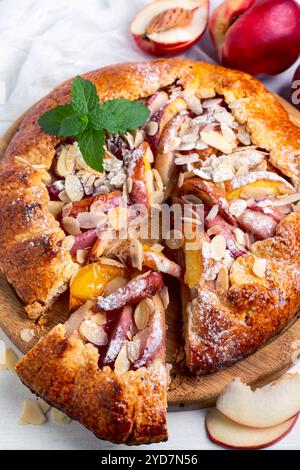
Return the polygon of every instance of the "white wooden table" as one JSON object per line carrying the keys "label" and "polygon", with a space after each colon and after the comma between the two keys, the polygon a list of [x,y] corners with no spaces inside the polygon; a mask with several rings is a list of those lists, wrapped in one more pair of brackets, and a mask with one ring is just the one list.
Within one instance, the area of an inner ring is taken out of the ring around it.
{"label": "white wooden table", "polygon": [[[148,0],[72,0],[25,0],[0,0],[0,135],[2,135],[12,122],[27,108],[64,79],[74,75],[112,63],[134,60],[145,60],[146,56],[136,49],[128,32],[130,20],[134,14]],[[55,425],[49,421],[42,426],[18,425],[23,399],[32,397],[31,393],[20,383],[15,374],[8,371],[0,371],[0,449],[129,449],[125,446],[117,446],[96,439],[93,434],[76,422],[66,425]],[[207,439],[204,428],[205,410],[184,410],[168,412],[169,432],[169,439],[166,443],[144,446],[147,450],[156,449],[219,449]],[[207,34],[201,43],[202,50],[196,47],[185,55],[193,59],[214,61],[215,55]],[[277,77],[264,80],[269,88],[285,96],[294,68]],[[300,449],[300,420],[291,434],[272,449]],[[14,348],[4,334],[0,330],[0,338],[9,346]],[[220,1],[212,0],[212,8]],[[296,369],[300,370],[299,364]]]}

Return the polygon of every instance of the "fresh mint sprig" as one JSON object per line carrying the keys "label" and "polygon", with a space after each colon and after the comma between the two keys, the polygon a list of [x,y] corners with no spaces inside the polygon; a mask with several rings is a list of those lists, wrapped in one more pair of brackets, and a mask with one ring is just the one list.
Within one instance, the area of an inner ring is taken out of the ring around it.
{"label": "fresh mint sprig", "polygon": [[103,164],[105,132],[113,134],[123,134],[128,131],[134,130],[145,124],[149,116],[150,112],[146,106],[141,102],[118,99],[109,100],[102,104],[100,104],[95,85],[90,81],[77,76],[73,82],[71,90],[71,103],[57,107],[48,111],[41,116],[38,121],[39,125],[46,133],[60,137],[73,137],[78,143],[79,147],[84,159],[89,166],[101,172],[103,171]]}

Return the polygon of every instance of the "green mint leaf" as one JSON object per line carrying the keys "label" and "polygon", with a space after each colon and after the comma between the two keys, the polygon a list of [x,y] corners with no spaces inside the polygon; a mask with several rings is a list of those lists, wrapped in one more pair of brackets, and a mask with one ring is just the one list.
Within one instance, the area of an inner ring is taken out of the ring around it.
{"label": "green mint leaf", "polygon": [[130,130],[134,130],[145,124],[150,114],[149,109],[141,102],[130,101],[125,99],[114,99],[97,106],[92,113],[89,114],[90,125],[95,129],[104,129],[112,133],[118,133],[123,134]]}
{"label": "green mint leaf", "polygon": [[70,104],[66,104],[68,105],[59,106],[46,112],[39,118],[38,122],[40,126],[44,131],[50,135],[70,137],[74,134],[70,134],[64,135],[61,131],[62,122],[76,114],[73,108]]}
{"label": "green mint leaf", "polygon": [[78,144],[81,152],[86,163],[91,167],[100,172],[103,172],[103,157],[105,152],[103,147],[105,139],[105,135],[103,131],[97,131],[93,129],[89,128],[78,137]]}
{"label": "green mint leaf", "polygon": [[67,137],[70,136],[76,136],[84,131],[87,127],[89,122],[87,116],[80,116],[78,114],[67,117],[63,120],[60,127],[60,135]]}
{"label": "green mint leaf", "polygon": [[74,80],[72,86],[71,93],[72,101],[72,105],[76,112],[80,114],[86,115],[91,112],[95,109],[99,102],[95,85],[91,81],[83,79],[78,75]]}

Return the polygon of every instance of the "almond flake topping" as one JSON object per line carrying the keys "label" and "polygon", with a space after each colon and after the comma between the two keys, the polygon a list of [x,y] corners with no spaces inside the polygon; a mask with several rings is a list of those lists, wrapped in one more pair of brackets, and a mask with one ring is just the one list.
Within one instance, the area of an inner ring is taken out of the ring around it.
{"label": "almond flake topping", "polygon": [[52,421],[56,424],[68,424],[72,421],[71,418],[64,413],[60,410],[57,409],[53,407],[51,409],[51,413]]}
{"label": "almond flake topping", "polygon": [[16,353],[10,348],[6,348],[4,353],[5,363],[7,367],[11,372],[15,372],[15,368],[17,364],[19,361],[19,359]]}
{"label": "almond flake topping", "polygon": [[30,342],[33,338],[35,335],[35,333],[33,329],[22,329],[20,333],[20,336],[22,340],[26,342]]}
{"label": "almond flake topping", "polygon": [[74,236],[79,234],[81,233],[80,229],[80,225],[78,220],[72,217],[71,217],[67,216],[69,217],[65,217],[62,219],[62,223],[64,228],[69,234]]}
{"label": "almond flake topping", "polygon": [[212,240],[210,244],[211,254],[211,258],[215,260],[216,261],[221,261],[225,254],[226,248],[226,240],[224,236],[222,235],[216,235]]}
{"label": "almond flake topping", "polygon": [[26,424],[39,425],[43,424],[46,420],[46,418],[42,410],[37,401],[33,400],[24,400],[23,405],[22,413],[20,417],[20,424]]}
{"label": "almond flake topping", "polygon": [[100,212],[82,212],[77,215],[77,219],[82,229],[89,229],[104,225],[107,221],[107,217],[104,213]]}
{"label": "almond flake topping", "polygon": [[233,201],[232,201],[229,206],[229,211],[234,217],[238,217],[241,216],[246,209],[247,207],[247,203],[245,200],[241,199],[237,199]]}
{"label": "almond flake topping", "polygon": [[258,277],[260,278],[264,278],[266,273],[267,261],[266,259],[262,258],[258,258],[256,259],[255,260],[252,269],[253,273]]}
{"label": "almond flake topping", "polygon": [[83,186],[82,185],[79,178],[75,175],[67,175],[65,179],[65,190],[67,195],[73,203],[74,202],[79,201],[83,198],[84,194]]}
{"label": "almond flake topping", "polygon": [[122,347],[115,361],[114,370],[114,371],[118,376],[122,375],[129,370],[130,366],[130,362],[128,358],[127,351],[127,343],[125,343]]}
{"label": "almond flake topping", "polygon": [[81,324],[79,329],[81,336],[89,342],[95,345],[99,346],[106,345],[108,341],[107,333],[105,332],[101,326],[94,322],[90,320],[84,320]]}
{"label": "almond flake topping", "polygon": [[130,243],[130,254],[132,266],[140,270],[142,270],[143,261],[144,257],[144,253],[143,246],[139,240],[135,239],[132,239]]}
{"label": "almond flake topping", "polygon": [[202,131],[200,134],[201,138],[204,142],[212,147],[217,149],[226,154],[228,154],[232,152],[233,148],[232,144],[225,139],[221,134],[215,131],[207,131],[209,132]]}
{"label": "almond flake topping", "polygon": [[155,309],[155,306],[151,298],[146,298],[139,303],[135,309],[134,314],[134,320],[137,328],[140,330],[144,329],[147,325],[149,321],[150,316],[154,313]]}

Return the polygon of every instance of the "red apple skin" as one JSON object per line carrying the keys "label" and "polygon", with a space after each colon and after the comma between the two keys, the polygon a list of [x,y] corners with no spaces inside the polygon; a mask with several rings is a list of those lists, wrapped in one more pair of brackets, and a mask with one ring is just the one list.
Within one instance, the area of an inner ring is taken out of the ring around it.
{"label": "red apple skin", "polygon": [[294,75],[292,85],[292,103],[298,107],[300,110],[300,65],[299,65]]}
{"label": "red apple skin", "polygon": [[[214,42],[218,48],[219,55],[223,65],[232,68],[239,69],[254,75],[265,73],[272,75],[280,73],[287,69],[296,61],[300,54],[300,7],[296,0],[237,0],[227,0],[214,11],[210,21],[210,32]],[[234,7],[238,4],[238,8]]]}
{"label": "red apple skin", "polygon": [[217,440],[209,433],[206,421],[205,419],[205,426],[206,432],[210,440],[214,443],[222,447],[239,450],[256,450],[261,449],[275,445],[275,444],[283,439],[291,432],[295,425],[298,419],[299,414],[295,415],[294,419],[290,427],[282,435],[270,442],[266,443],[263,444],[259,446],[239,447],[234,446],[226,444]]}

